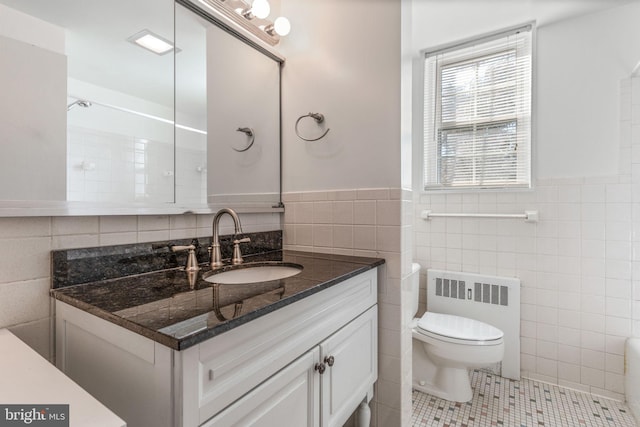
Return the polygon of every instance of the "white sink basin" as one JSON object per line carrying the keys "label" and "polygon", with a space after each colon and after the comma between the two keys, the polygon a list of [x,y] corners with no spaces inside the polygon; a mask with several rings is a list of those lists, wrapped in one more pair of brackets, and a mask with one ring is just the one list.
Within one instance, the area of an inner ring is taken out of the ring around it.
{"label": "white sink basin", "polygon": [[204,280],[209,282],[221,284],[243,284],[264,282],[282,279],[299,274],[302,270],[302,266],[291,264],[283,265],[277,264],[275,265],[267,265],[243,266],[239,268],[217,273],[214,270],[213,274],[205,274]]}

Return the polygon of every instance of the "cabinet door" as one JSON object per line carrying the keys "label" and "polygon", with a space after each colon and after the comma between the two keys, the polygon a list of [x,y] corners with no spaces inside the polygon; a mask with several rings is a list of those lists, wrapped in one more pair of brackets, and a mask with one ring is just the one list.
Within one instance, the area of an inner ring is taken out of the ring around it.
{"label": "cabinet door", "polygon": [[322,393],[321,420],[322,427],[341,427],[365,397],[377,378],[377,304],[320,344],[321,359],[327,366],[322,378],[321,393]]}
{"label": "cabinet door", "polygon": [[242,325],[185,350],[182,354],[184,420],[189,421],[197,413],[197,423],[185,422],[185,426],[191,427],[202,424],[213,417],[284,368],[297,358],[330,336],[376,303],[377,289],[377,270],[373,269],[350,278],[343,282]]}
{"label": "cabinet door", "polygon": [[319,374],[313,369],[319,357],[319,351],[317,347],[302,356],[216,416],[202,425],[206,427],[248,426],[265,427],[280,427],[284,426],[309,427],[319,427],[319,411],[320,385]]}

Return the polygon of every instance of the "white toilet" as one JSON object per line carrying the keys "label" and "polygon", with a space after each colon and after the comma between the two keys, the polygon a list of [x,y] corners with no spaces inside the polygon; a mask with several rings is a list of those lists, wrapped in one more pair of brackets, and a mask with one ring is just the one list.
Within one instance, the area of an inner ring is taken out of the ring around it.
{"label": "white toilet", "polygon": [[[450,401],[467,402],[473,398],[468,369],[487,367],[501,361],[504,353],[503,331],[483,322],[455,315],[427,312],[420,318],[415,318],[412,323],[413,347],[412,363],[413,367],[413,389]],[[415,262],[412,266],[413,306],[413,314],[417,313],[419,293],[419,277],[420,265]]]}

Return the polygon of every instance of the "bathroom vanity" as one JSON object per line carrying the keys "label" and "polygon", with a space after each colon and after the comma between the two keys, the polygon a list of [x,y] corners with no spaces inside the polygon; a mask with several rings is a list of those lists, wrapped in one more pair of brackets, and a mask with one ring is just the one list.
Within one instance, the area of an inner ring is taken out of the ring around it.
{"label": "bathroom vanity", "polygon": [[58,367],[126,421],[129,426],[229,426],[234,425],[283,426],[342,426],[358,407],[367,418],[368,405],[377,376],[377,268],[384,260],[287,251],[275,251],[258,256],[247,257],[247,261],[292,263],[303,267],[299,274],[284,279],[248,284],[222,285],[205,281],[199,276],[190,286],[186,271],[171,269],[59,288],[53,291],[56,305],[56,357]]}

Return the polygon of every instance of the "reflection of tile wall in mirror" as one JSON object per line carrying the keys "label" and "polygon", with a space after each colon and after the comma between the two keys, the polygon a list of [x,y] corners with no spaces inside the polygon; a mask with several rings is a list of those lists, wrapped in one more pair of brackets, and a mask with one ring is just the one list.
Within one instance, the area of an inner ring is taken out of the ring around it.
{"label": "reflection of tile wall in mirror", "polygon": [[[0,186],[0,200],[49,200],[174,203],[174,69],[173,54],[159,56],[126,41],[131,34],[147,28],[172,44],[174,29],[174,0],[115,0],[108,2],[83,2],[79,0],[61,0],[55,4],[38,0],[0,0],[0,34],[17,46],[11,70],[3,65],[0,75],[4,87],[11,88],[17,93],[8,97],[19,101],[0,100],[0,112],[12,111],[11,116],[2,114],[18,125],[23,122],[29,126],[14,126],[11,134],[3,130],[2,135],[12,136],[3,146],[5,150],[14,150],[25,159],[15,157],[16,170],[9,171],[12,181],[26,183],[15,195],[9,186]],[[156,141],[146,151],[144,173],[135,173],[135,167],[122,158],[124,140],[133,148],[133,139]],[[78,159],[79,140],[88,145],[81,150],[92,152],[92,158]],[[9,52],[3,52],[1,58],[8,58]],[[82,130],[82,137],[71,134]],[[72,130],[65,136],[67,124]],[[77,100],[89,100],[86,105]],[[157,153],[157,160],[149,157]],[[29,171],[28,162],[34,167]]]}
{"label": "reflection of tile wall in mirror", "polygon": [[[68,200],[73,201],[112,202],[129,202],[168,203],[173,202],[173,185],[167,185],[167,181],[173,180],[173,145],[165,141],[157,141],[126,135],[82,128],[70,127],[68,131],[68,147],[69,159],[67,171],[68,185]],[[193,186],[197,186],[200,182],[194,181]]]}
{"label": "reflection of tile wall in mirror", "polygon": [[175,155],[176,159],[175,163],[176,173],[175,179],[176,191],[176,204],[187,206],[196,206],[206,204],[207,174],[207,162],[206,158],[207,148],[207,136],[192,132],[176,129],[176,151]]}

